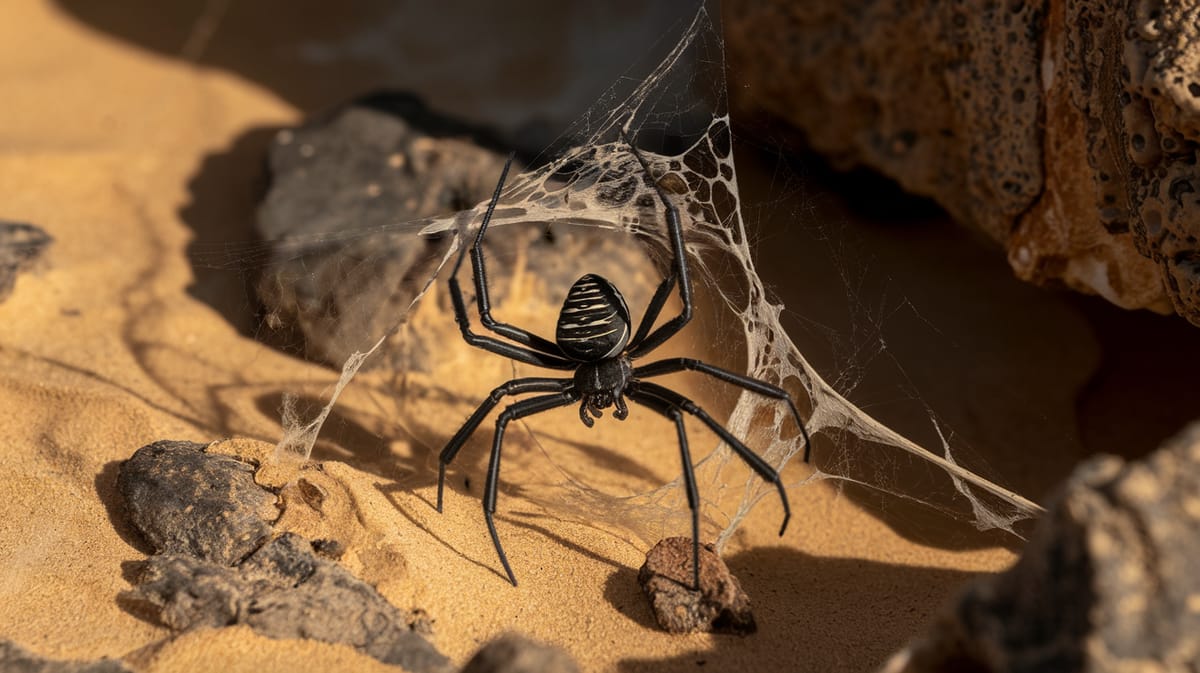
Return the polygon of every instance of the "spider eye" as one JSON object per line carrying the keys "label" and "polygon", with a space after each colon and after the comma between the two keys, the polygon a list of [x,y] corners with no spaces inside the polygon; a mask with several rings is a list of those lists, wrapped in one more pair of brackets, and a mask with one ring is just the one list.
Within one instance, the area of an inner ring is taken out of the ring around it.
{"label": "spider eye", "polygon": [[588,362],[614,357],[624,349],[630,336],[630,317],[624,298],[612,283],[600,276],[593,274],[587,274],[579,279],[570,289],[559,316],[556,333],[556,341],[565,354],[576,360]]}

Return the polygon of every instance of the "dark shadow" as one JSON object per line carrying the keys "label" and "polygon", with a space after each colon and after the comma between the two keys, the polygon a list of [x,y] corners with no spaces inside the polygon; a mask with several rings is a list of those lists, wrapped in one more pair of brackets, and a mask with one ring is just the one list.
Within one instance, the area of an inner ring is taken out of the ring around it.
{"label": "dark shadow", "polygon": [[617,566],[605,581],[604,592],[604,598],[621,614],[640,626],[652,630],[658,630],[653,613],[650,608],[648,601],[638,582],[638,569],[629,567]]}
{"label": "dark shadow", "polygon": [[314,0],[270,0],[251,2],[214,2],[210,0],[180,0],[166,4],[145,0],[119,0],[97,3],[86,0],[58,0],[57,5],[77,20],[97,30],[163,56],[235,73],[267,88],[303,110],[315,110],[346,99],[392,76],[385,64],[370,54],[358,59],[348,53],[339,58],[320,58],[314,51],[347,49],[353,40],[369,31],[369,27],[386,25],[395,12],[394,4],[385,0],[349,0],[335,5]]}
{"label": "dark shadow", "polygon": [[317,0],[178,0],[167,5],[149,0],[56,0],[54,4],[71,18],[94,30],[159,55],[203,68],[228,72],[268,90],[308,115],[372,90],[395,87],[419,91],[422,96],[446,101],[444,107],[477,119],[504,120],[507,142],[533,152],[541,150],[618,79],[643,76],[662,57],[696,10],[698,0],[645,3],[606,0],[566,3],[555,0],[537,0],[499,5],[479,2],[397,3],[386,0],[348,0],[334,4]]}
{"label": "dark shadow", "polygon": [[192,297],[210,306],[227,320],[243,337],[256,338],[260,334],[262,311],[254,287],[268,250],[255,231],[256,213],[269,184],[266,163],[267,151],[279,128],[260,127],[241,134],[226,151],[208,155],[188,183],[190,199],[178,214],[193,233],[186,252],[192,267],[194,280],[187,290]]}
{"label": "dark shadow", "polygon": [[[264,325],[268,310],[262,303],[258,288],[263,275],[287,265],[302,272],[304,266],[318,268],[329,259],[340,259],[340,247],[314,241],[296,253],[264,238],[257,224],[258,212],[271,186],[267,155],[280,128],[260,126],[238,136],[227,150],[207,155],[188,183],[190,200],[178,213],[193,234],[187,250],[195,281],[187,288],[190,295],[215,309],[244,336],[261,341],[291,355],[305,358],[304,334],[293,325]],[[380,111],[404,121],[416,135],[467,140],[502,155],[510,151],[490,129],[434,112],[412,93],[396,91],[381,91],[363,95],[341,107],[312,116],[304,125],[320,126],[350,106]],[[302,236],[305,241],[321,233],[331,237],[355,235],[353,231],[313,232],[306,222],[295,222],[287,236]],[[382,154],[394,151],[391,147],[359,147],[364,159],[374,152]],[[470,204],[448,203],[440,216]],[[397,222],[404,222],[406,214],[400,211],[387,216]],[[356,193],[335,195],[369,201],[370,197]],[[378,223],[353,223],[376,232]],[[313,218],[317,221],[335,223],[337,218]],[[407,214],[414,218],[429,216],[436,213]],[[315,302],[324,298],[315,296],[308,301]],[[280,312],[292,315],[290,307]]]}
{"label": "dark shadow", "polygon": [[[133,590],[126,590],[117,594],[115,602],[120,609],[130,615],[144,622],[157,626],[168,627],[163,622],[161,617],[162,613],[161,609],[141,597]],[[121,565],[121,574],[123,579],[132,586],[136,585],[147,563],[146,561],[123,561]]]}
{"label": "dark shadow", "polygon": [[129,521],[126,511],[124,500],[117,487],[117,481],[121,465],[125,461],[112,461],[105,464],[96,476],[94,482],[97,494],[106,511],[109,520],[113,528],[122,540],[141,553],[149,555],[155,553],[153,548]]}
{"label": "dark shadow", "polygon": [[[397,491],[409,490],[408,485],[394,484],[388,485],[376,484],[376,488],[391,502],[396,510],[415,528],[423,530],[435,541],[465,561],[487,570],[493,573],[504,582],[508,583],[508,577],[503,571],[498,559],[494,559],[494,566],[477,559],[470,557],[452,545],[433,530],[423,528],[419,521],[403,507],[401,502],[394,495]],[[435,508],[434,503],[427,503],[431,509]],[[497,517],[498,521],[504,521],[503,517]]]}
{"label": "dark shadow", "polygon": [[[719,635],[713,638],[711,649],[700,649],[670,660],[624,660],[618,670],[630,672],[693,672],[701,668],[717,671],[874,671],[893,653],[926,627],[932,616],[957,593],[962,584],[976,575],[968,572],[894,565],[864,560],[814,557],[791,549],[761,548],[737,554],[725,560],[748,594],[759,630],[748,636]],[[615,571],[606,585],[605,596],[619,611],[648,628],[658,629],[632,569]]]}
{"label": "dark shadow", "polygon": [[1200,329],[1177,316],[1165,316],[1145,311],[1127,311],[1099,298],[1078,296],[1071,300],[1090,322],[1101,349],[1102,358],[1099,366],[1081,392],[1078,402],[1081,436],[1090,452],[1115,454],[1130,460],[1140,458],[1153,451],[1200,415],[1197,404],[1196,383],[1200,378]]}

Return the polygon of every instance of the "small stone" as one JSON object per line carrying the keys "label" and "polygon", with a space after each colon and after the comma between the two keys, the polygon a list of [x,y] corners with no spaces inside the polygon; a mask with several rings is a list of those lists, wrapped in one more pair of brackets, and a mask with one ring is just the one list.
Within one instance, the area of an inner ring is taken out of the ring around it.
{"label": "small stone", "polygon": [[253,477],[254,467],[233,457],[206,453],[204,444],[165,440],[141,448],[121,466],[117,483],[131,522],[158,553],[186,554],[226,566],[236,563],[258,549],[272,533],[271,523],[278,515],[275,495],[256,484]]}
{"label": "small stone", "polygon": [[277,639],[304,638],[349,645],[383,662],[396,665],[414,673],[438,673],[451,670],[451,662],[420,635],[429,630],[428,617],[422,613],[411,613],[396,608],[372,587],[335,563],[316,554],[308,542],[296,534],[286,533],[268,543],[233,568],[181,554],[168,554],[151,557],[143,568],[132,596],[156,607],[164,624],[176,630],[245,624],[261,635]]}
{"label": "small stone", "polygon": [[646,561],[639,572],[638,579],[648,599],[659,626],[671,633],[708,632],[722,632],[743,635],[755,632],[756,626],[748,597],[710,543],[700,547],[700,591],[693,589],[692,540],[683,536],[663,539],[648,552]]}
{"label": "small stone", "polygon": [[109,659],[101,659],[94,661],[60,661],[43,658],[27,651],[10,641],[0,640],[0,670],[9,673],[130,673],[131,669],[127,668],[121,661]]}
{"label": "small stone", "polygon": [[501,636],[493,640],[480,649],[464,667],[461,673],[578,673],[579,668],[569,655],[561,649],[533,641],[523,636],[510,633]]}

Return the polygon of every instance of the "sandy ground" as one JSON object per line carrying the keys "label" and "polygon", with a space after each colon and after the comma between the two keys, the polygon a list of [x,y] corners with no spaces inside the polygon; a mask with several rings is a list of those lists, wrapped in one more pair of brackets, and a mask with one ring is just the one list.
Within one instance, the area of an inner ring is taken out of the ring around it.
{"label": "sandy ground", "polygon": [[[6,467],[0,510],[0,636],[47,657],[80,659],[119,657],[143,671],[189,671],[220,664],[226,670],[373,670],[384,666],[344,646],[264,639],[243,628],[195,631],[176,638],[122,596],[145,547],[125,523],[114,485],[118,464],[139,447],[159,439],[279,438],[278,404],[283,392],[319,395],[337,376],[249,339],[250,304],[239,281],[196,271],[186,254],[192,241],[244,240],[267,129],[293,124],[318,103],[329,105],[373,83],[350,76],[329,89],[267,85],[290,81],[268,57],[260,70],[196,66],[135,39],[154,32],[153,11],[127,2],[110,24],[82,19],[53,2],[10,0],[0,8],[0,77],[7,95],[0,112],[0,218],[38,223],[57,239],[46,260],[0,308],[0,454]],[[516,630],[565,648],[588,670],[785,670],[870,670],[904,642],[972,575],[1004,569],[1015,557],[1002,536],[975,536],[961,521],[907,528],[890,510],[822,485],[792,491],[795,518],[786,538],[775,538],[780,506],[764,499],[724,553],[752,599],[761,630],[750,638],[659,633],[634,578],[649,544],[608,521],[590,525],[562,516],[532,488],[544,470],[526,433],[517,433],[504,476],[499,526],[522,586],[513,588],[504,581],[479,512],[479,486],[485,461],[486,435],[470,445],[451,480],[444,515],[433,511],[437,451],[485,391],[512,375],[510,365],[449,340],[443,369],[429,376],[412,374],[398,393],[387,376],[367,377],[350,392],[317,453],[346,513],[338,533],[355,540],[346,564],[400,607],[421,607],[434,618],[434,643],[458,663],[503,630]],[[1015,489],[1037,499],[1082,455],[1097,448],[1142,453],[1182,422],[1169,387],[1141,432],[1115,420],[1126,392],[1158,390],[1146,368],[1173,368],[1196,342],[1191,333],[1153,316],[1127,320],[1099,305],[1072,301],[1011,281],[997,251],[935,218],[884,226],[873,216],[840,208],[835,185],[819,187],[805,214],[856,229],[873,275],[917,298],[920,311],[884,321],[897,332],[892,352],[919,393]],[[560,449],[556,461],[618,492],[624,474],[643,488],[678,476],[672,429],[644,414],[586,432],[570,410],[537,420],[538,434]],[[840,359],[816,326],[839,326],[838,310],[806,294],[838,274],[816,251],[795,262],[798,243],[760,246],[765,278],[790,306],[812,307],[790,320],[800,343],[812,342],[817,367],[835,367]],[[882,418],[919,433],[929,422],[888,401],[889,384],[868,379],[857,392]],[[771,198],[772,168],[751,163],[742,177],[750,199]],[[546,321],[555,309],[528,303],[507,309],[514,323]],[[1136,352],[1121,330],[1164,333],[1162,348]],[[204,14],[199,4],[190,19],[161,18],[166,34]],[[781,208],[754,216],[759,223],[796,214]],[[929,345],[928,325],[952,351]],[[267,25],[235,24],[252,37]],[[791,483],[805,476],[799,465],[786,474]]]}

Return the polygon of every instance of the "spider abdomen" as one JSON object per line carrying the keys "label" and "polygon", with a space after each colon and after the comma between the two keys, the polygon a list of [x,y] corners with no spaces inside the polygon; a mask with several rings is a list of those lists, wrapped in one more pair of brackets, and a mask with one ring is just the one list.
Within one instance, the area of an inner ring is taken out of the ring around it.
{"label": "spider abdomen", "polygon": [[584,362],[591,362],[616,356],[626,347],[630,336],[630,316],[625,300],[615,286],[603,277],[595,274],[588,274],[581,277],[570,289],[559,315],[556,332],[556,343],[569,358]]}

